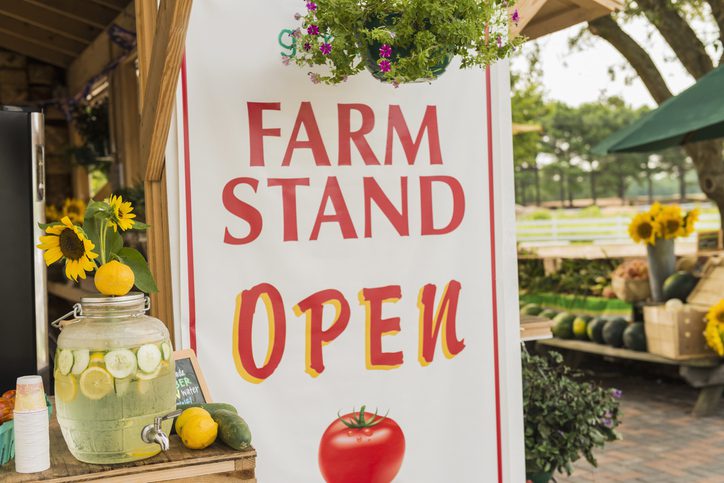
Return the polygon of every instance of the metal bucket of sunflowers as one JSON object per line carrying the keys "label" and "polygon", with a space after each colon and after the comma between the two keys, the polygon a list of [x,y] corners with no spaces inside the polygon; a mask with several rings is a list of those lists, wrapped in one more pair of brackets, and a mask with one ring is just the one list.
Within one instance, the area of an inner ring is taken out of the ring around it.
{"label": "metal bucket of sunflowers", "polygon": [[[134,248],[125,246],[123,234],[129,230],[144,230],[148,226],[136,220],[131,203],[123,201],[121,197],[112,196],[105,201],[88,203],[81,223],[76,223],[68,216],[42,226],[46,233],[40,237],[39,248],[43,249],[46,263],[64,262],[64,273],[70,280],[77,281],[93,273],[98,295],[86,297],[54,325],[62,329],[54,359],[55,394],[58,422],[69,450],[80,461],[98,464],[121,463],[150,457],[162,451],[163,442],[146,441],[143,428],[176,409],[176,392],[172,347],[167,328],[161,321],[146,314],[150,307],[149,298],[144,294],[156,291],[155,283],[142,254]],[[171,423],[170,419],[162,424],[165,434],[170,433]],[[130,292],[135,286],[140,292]]]}
{"label": "metal bucket of sunflowers", "polygon": [[645,243],[647,252],[649,280],[653,302],[664,302],[663,291],[664,281],[675,272],[676,261],[674,247],[675,238],[690,236],[694,231],[695,224],[699,217],[699,210],[696,208],[684,214],[679,204],[662,205],[656,201],[648,211],[635,215],[629,226],[629,234],[635,243]]}

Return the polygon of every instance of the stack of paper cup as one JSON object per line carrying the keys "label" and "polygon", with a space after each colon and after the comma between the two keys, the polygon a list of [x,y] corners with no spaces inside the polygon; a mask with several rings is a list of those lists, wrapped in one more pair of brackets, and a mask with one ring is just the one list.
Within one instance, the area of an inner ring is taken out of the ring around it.
{"label": "stack of paper cup", "polygon": [[14,415],[15,458],[15,468],[18,473],[32,473],[44,471],[50,467],[49,438],[49,420],[42,378],[38,376],[24,376],[17,379],[16,396]]}

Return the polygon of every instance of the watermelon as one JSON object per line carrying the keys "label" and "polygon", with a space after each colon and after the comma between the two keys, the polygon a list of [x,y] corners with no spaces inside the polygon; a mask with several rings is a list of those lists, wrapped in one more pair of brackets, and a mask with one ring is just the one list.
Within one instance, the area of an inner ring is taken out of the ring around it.
{"label": "watermelon", "polygon": [[551,319],[555,318],[558,314],[558,312],[554,310],[550,309],[546,309],[544,310],[538,314],[540,317],[544,317],[550,319]]}
{"label": "watermelon", "polygon": [[636,351],[647,351],[647,346],[645,334],[644,323],[640,322],[630,324],[624,331],[623,338],[624,347]]}
{"label": "watermelon", "polygon": [[574,338],[581,340],[588,340],[587,330],[587,326],[590,321],[592,317],[586,315],[575,317],[573,324],[573,330]]}
{"label": "watermelon", "polygon": [[625,330],[629,325],[627,321],[621,318],[618,318],[607,321],[603,328],[603,339],[606,344],[615,347],[623,347],[623,334]]}
{"label": "watermelon", "polygon": [[600,344],[604,344],[603,335],[603,329],[607,319],[602,317],[598,317],[593,319],[588,323],[587,328],[587,334],[588,338],[592,341]]}
{"label": "watermelon", "polygon": [[543,309],[543,308],[536,304],[532,303],[524,306],[521,310],[521,315],[537,315],[544,310]]}
{"label": "watermelon", "polygon": [[663,288],[663,296],[665,301],[672,299],[677,299],[685,301],[694,289],[699,279],[691,273],[684,271],[680,271],[671,275],[664,281]]}
{"label": "watermelon", "polygon": [[572,339],[574,335],[573,332],[573,323],[576,317],[574,315],[564,312],[562,312],[556,316],[553,320],[555,324],[552,329],[553,336],[563,339]]}

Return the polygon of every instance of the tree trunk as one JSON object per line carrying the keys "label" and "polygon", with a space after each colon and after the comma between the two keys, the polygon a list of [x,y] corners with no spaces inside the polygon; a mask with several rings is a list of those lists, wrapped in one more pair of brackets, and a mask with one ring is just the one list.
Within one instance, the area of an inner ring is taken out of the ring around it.
{"label": "tree trunk", "polygon": [[590,173],[590,188],[592,201],[592,205],[596,205],[597,203],[596,188],[596,172],[592,170]]}
{"label": "tree trunk", "polygon": [[621,200],[622,206],[626,204],[625,193],[625,176],[619,173],[618,178],[618,195]]}
{"label": "tree trunk", "polygon": [[677,165],[677,170],[679,185],[679,199],[682,203],[686,201],[687,192],[686,191],[686,177],[687,171],[684,165]]}
{"label": "tree trunk", "polygon": [[559,182],[560,196],[561,208],[565,208],[565,178],[562,172],[563,171],[559,171],[559,178],[560,184]]}
{"label": "tree trunk", "polygon": [[[661,74],[646,51],[619,26],[611,17],[607,16],[589,22],[589,30],[594,34],[606,40],[624,56],[637,73],[657,103],[661,104],[672,95]],[[699,183],[705,195],[718,206],[724,226],[724,161],[721,141],[707,141],[683,146],[692,159],[699,179]],[[704,72],[709,64],[701,58],[703,46],[693,33],[690,27],[684,29],[679,22],[684,22],[682,18],[674,18],[666,7],[663,14],[652,17],[652,22],[669,43],[683,42],[687,47],[682,49],[680,44],[672,47],[682,63],[693,76],[697,78]],[[724,25],[724,6],[722,0],[708,0],[720,29]],[[657,5],[670,4],[656,0],[644,0],[643,5],[653,2]],[[682,35],[688,37],[682,41]]]}
{"label": "tree trunk", "polygon": [[541,206],[541,196],[540,175],[540,171],[537,165],[534,167],[535,179],[535,200],[536,206]]}
{"label": "tree trunk", "polygon": [[653,204],[653,188],[652,175],[651,170],[647,167],[646,171],[647,183],[647,188],[648,202],[649,204]]}
{"label": "tree trunk", "polygon": [[573,200],[574,196],[573,192],[572,177],[570,174],[567,177],[567,181],[568,201],[568,205],[571,209],[572,208],[574,207]]}

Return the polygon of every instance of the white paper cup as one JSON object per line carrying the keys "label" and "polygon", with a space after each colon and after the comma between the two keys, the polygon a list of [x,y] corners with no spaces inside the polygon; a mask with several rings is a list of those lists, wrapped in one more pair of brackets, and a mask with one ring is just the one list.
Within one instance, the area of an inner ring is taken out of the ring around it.
{"label": "white paper cup", "polygon": [[34,375],[32,376],[24,376],[17,378],[15,402],[15,412],[37,411],[46,409],[45,393],[41,376]]}
{"label": "white paper cup", "polygon": [[41,472],[50,468],[49,435],[49,420],[47,408],[42,410],[29,412],[14,412],[15,463],[15,468],[17,473],[32,473]]}

